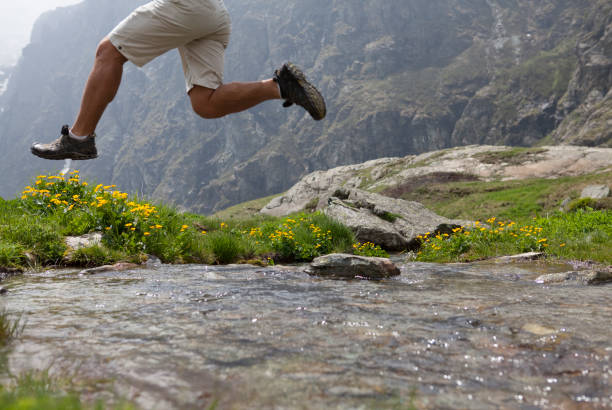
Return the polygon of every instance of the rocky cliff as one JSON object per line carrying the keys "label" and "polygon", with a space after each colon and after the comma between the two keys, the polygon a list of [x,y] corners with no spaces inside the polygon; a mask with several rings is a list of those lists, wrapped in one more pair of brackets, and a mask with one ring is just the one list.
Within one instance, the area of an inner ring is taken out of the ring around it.
{"label": "rocky cliff", "polygon": [[[384,2],[336,0],[225,0],[233,19],[233,34],[226,58],[226,81],[254,80],[269,77],[275,67],[288,59],[301,65],[328,99],[328,119],[314,123],[300,109],[282,109],[279,103],[270,102],[241,114],[214,121],[196,118],[184,93],[181,66],[174,51],[140,70],[127,64],[122,88],[98,128],[100,159],[75,165],[89,178],[116,183],[124,190],[139,193],[206,213],[256,197],[283,191],[308,172],[382,157],[399,156],[472,143],[532,145],[542,142],[610,146],[612,6],[608,0],[548,0],[536,2],[521,0],[388,0]],[[61,124],[70,122],[77,111],[82,89],[99,39],[143,0],[87,0],[81,4],[42,15],[0,102],[0,148],[4,154],[0,165],[1,195],[13,196],[34,174],[57,169],[62,165],[35,159],[27,152],[31,141],[55,138]]]}

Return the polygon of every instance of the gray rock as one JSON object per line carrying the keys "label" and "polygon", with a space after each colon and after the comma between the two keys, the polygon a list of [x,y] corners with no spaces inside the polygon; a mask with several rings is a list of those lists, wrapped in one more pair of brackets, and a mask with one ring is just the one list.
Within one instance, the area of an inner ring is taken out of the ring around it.
{"label": "gray rock", "polygon": [[578,283],[585,285],[597,285],[609,283],[612,283],[612,266],[581,271],[573,271],[543,275],[539,276],[536,280],[537,283],[546,284]]}
{"label": "gray rock", "polygon": [[68,247],[75,250],[100,244],[102,239],[102,233],[96,232],[76,237],[74,236],[65,237],[65,242]]}
{"label": "gray rock", "polygon": [[392,198],[356,189],[338,189],[327,199],[327,206],[323,210],[327,215],[348,227],[353,231],[360,242],[371,242],[387,250],[398,251],[418,247],[417,236],[427,233],[439,232],[450,233],[452,229],[461,226],[470,226],[471,222],[467,221],[453,220],[440,216],[429,210],[419,203]]}
{"label": "gray rock", "polygon": [[149,254],[148,256],[147,254],[147,259],[145,263],[146,266],[150,268],[157,268],[161,266],[162,264],[161,260],[157,257],[154,255]]}
{"label": "gray rock", "polygon": [[606,185],[592,185],[584,188],[581,194],[581,198],[589,198],[598,199],[607,198],[610,194],[610,188]]}
{"label": "gray rock", "polygon": [[567,197],[561,202],[560,206],[559,211],[563,212],[567,211],[567,208],[571,201],[571,198]]}
{"label": "gray rock", "polygon": [[315,259],[311,264],[307,272],[312,275],[327,277],[346,278],[356,278],[379,279],[400,275],[400,270],[388,259],[384,258],[366,257],[347,254],[329,254]]}

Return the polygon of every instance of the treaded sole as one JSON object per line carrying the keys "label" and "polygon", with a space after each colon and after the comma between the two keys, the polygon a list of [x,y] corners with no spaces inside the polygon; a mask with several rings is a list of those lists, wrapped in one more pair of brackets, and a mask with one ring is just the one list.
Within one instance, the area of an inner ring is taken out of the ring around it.
{"label": "treaded sole", "polygon": [[37,151],[34,147],[31,147],[31,153],[36,156],[43,159],[52,160],[63,160],[67,159],[78,160],[85,160],[94,159],[98,157],[97,153],[94,155],[86,155],[79,153],[71,152],[73,153],[64,153],[60,155],[56,155]]}
{"label": "treaded sole", "polygon": [[313,119],[319,121],[326,117],[326,105],[323,97],[316,87],[311,84],[306,78],[305,74],[296,66],[290,62],[285,65],[287,69],[293,76],[304,91],[308,100],[308,105],[303,107],[309,112]]}

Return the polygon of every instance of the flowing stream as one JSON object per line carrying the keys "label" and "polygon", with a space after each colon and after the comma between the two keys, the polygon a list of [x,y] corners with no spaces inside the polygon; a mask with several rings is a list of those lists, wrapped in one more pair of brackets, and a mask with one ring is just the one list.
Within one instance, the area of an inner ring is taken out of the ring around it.
{"label": "flowing stream", "polygon": [[131,400],[144,409],[204,409],[216,402],[219,409],[350,408],[376,409],[383,408],[525,408],[603,408],[612,406],[612,286],[546,286],[533,281],[539,274],[570,269],[532,264],[449,264],[400,263],[402,276],[380,282],[330,280],[307,276],[302,267],[204,266],[159,266],[80,277],[78,271],[58,270],[26,274],[5,284],[9,291],[0,301],[10,313],[21,313],[27,324],[9,359],[13,373],[46,368],[55,376],[71,378],[86,398],[112,401],[119,397]]}

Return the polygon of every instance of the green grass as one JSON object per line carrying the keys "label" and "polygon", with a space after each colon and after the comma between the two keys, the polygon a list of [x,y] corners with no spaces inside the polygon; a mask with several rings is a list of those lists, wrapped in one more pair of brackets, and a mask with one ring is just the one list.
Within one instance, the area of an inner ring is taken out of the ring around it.
{"label": "green grass", "polygon": [[612,179],[612,172],[574,177],[564,177],[556,179],[549,179],[539,178],[523,180],[483,182],[482,181],[466,182],[433,183],[402,194],[401,199],[417,201],[441,215],[451,218],[471,220],[485,220],[492,216],[509,220],[519,220],[554,212],[559,209],[561,203],[565,198],[576,199],[585,186],[593,184],[609,184]]}

